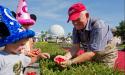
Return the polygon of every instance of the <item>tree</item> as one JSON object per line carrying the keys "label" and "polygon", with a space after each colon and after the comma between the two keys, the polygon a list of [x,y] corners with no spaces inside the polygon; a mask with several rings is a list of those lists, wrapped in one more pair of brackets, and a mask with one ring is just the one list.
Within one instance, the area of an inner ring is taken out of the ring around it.
{"label": "tree", "polygon": [[72,33],[70,31],[67,35],[68,38],[72,38]]}
{"label": "tree", "polygon": [[41,39],[43,42],[48,33],[48,31],[41,31]]}
{"label": "tree", "polygon": [[123,21],[122,21],[118,24],[120,25],[116,27],[117,29],[116,34],[117,36],[121,36],[121,38],[124,44],[125,42],[125,20]]}

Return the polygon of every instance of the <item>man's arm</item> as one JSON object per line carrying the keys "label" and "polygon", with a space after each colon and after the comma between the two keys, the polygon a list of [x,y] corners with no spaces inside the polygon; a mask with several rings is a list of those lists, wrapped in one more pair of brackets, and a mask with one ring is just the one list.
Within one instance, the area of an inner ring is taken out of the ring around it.
{"label": "man's arm", "polygon": [[95,52],[86,52],[82,54],[71,60],[73,64],[75,64],[83,62],[89,60],[91,60],[92,57],[95,56]]}
{"label": "man's arm", "polygon": [[[72,64],[75,64],[83,62],[89,60],[91,60],[94,55],[95,57],[95,52],[86,52],[70,60],[66,60],[66,61],[60,63],[60,64],[62,67],[66,67]],[[71,55],[70,51],[69,54],[70,55]],[[67,55],[68,57],[68,52]]]}
{"label": "man's arm", "polygon": [[75,56],[78,50],[80,50],[80,44],[73,44],[73,45],[70,51],[64,55],[67,59],[70,59]]}

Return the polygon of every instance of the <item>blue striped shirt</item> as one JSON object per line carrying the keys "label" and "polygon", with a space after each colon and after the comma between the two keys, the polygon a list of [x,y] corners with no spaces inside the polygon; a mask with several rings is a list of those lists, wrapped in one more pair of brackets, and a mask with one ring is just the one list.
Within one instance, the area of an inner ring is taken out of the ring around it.
{"label": "blue striped shirt", "polygon": [[97,19],[89,18],[88,22],[85,29],[77,30],[74,28],[73,29],[73,44],[76,44],[81,43],[83,47],[83,49],[93,51],[99,51],[104,50],[105,47],[110,40],[111,42],[111,40],[113,36],[108,24],[107,24],[103,21],[99,19]]}

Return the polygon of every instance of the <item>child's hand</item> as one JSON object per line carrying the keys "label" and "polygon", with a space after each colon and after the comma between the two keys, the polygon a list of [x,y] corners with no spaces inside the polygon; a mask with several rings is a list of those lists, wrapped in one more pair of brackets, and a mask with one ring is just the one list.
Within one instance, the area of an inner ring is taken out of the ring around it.
{"label": "child's hand", "polygon": [[60,64],[62,62],[66,61],[68,59],[66,57],[61,55],[57,55],[54,59],[54,62],[58,64]]}
{"label": "child's hand", "polygon": [[50,54],[48,53],[41,53],[39,54],[41,58],[50,58]]}
{"label": "child's hand", "polygon": [[34,57],[38,55],[39,53],[40,55],[40,50],[38,49],[34,49],[30,51],[27,51],[26,55],[30,57]]}
{"label": "child's hand", "polygon": [[38,55],[40,53],[40,49],[33,49],[35,50],[31,50],[31,53],[35,55]]}
{"label": "child's hand", "polygon": [[37,56],[37,55],[29,51],[26,55],[30,57],[34,57]]}

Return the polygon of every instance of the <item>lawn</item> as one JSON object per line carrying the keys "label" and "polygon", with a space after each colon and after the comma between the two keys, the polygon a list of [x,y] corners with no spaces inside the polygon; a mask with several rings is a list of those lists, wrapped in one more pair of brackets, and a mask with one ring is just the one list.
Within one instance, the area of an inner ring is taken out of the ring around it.
{"label": "lawn", "polygon": [[125,48],[125,44],[123,44],[119,46],[118,49],[120,50],[124,50]]}
{"label": "lawn", "polygon": [[89,62],[85,62],[81,64],[72,65],[72,66],[66,68],[62,68],[56,64],[54,63],[53,59],[56,55],[61,54],[65,54],[66,51],[62,48],[61,47],[59,44],[53,43],[41,42],[37,42],[35,45],[36,48],[41,48],[42,52],[47,52],[51,54],[51,58],[49,59],[43,59],[39,61],[40,65],[40,72],[41,74],[39,75],[124,75],[124,73],[120,72],[115,70],[115,72],[113,69],[109,68],[108,67],[103,65],[104,64],[98,63],[92,62],[94,63]]}

